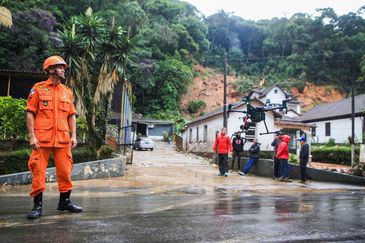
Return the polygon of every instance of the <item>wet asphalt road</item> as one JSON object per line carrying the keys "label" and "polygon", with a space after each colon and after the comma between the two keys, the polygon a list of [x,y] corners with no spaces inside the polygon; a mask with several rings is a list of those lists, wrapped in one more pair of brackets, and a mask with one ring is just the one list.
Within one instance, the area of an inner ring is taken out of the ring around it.
{"label": "wet asphalt road", "polygon": [[56,183],[48,184],[44,199],[44,215],[40,220],[29,221],[24,217],[33,205],[26,194],[31,186],[3,187],[0,193],[0,242],[213,242],[221,241],[236,242],[326,242],[332,241],[357,242],[365,242],[365,191],[363,187],[348,186],[315,182],[305,185],[296,182],[286,183],[274,181],[270,179],[252,176],[242,177],[233,172],[228,178],[214,176],[218,168],[210,166],[206,161],[191,155],[177,154],[166,145],[152,152],[136,152],[135,164],[129,166],[126,177],[99,180],[81,181],[74,182],[75,186],[72,201],[83,206],[84,212],[80,214],[61,213],[56,210],[58,195]]}

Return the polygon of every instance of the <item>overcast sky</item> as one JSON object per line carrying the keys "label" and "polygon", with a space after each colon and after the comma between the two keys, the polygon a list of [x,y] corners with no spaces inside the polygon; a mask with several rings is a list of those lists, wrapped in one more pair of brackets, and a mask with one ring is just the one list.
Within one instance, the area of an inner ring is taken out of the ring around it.
{"label": "overcast sky", "polygon": [[285,17],[289,18],[294,14],[299,12],[314,15],[317,8],[324,8],[329,7],[333,8],[337,15],[342,15],[347,14],[350,12],[356,12],[360,7],[365,5],[365,0],[182,0],[192,4],[193,5],[206,16],[212,15],[222,9],[226,12],[233,12],[234,15],[242,17],[244,19],[248,20],[270,19],[274,17]]}

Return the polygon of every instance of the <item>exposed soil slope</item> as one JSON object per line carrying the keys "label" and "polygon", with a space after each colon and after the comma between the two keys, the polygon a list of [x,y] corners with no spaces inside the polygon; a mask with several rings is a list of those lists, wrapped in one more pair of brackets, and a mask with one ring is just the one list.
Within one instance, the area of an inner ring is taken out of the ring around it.
{"label": "exposed soil slope", "polygon": [[[190,101],[199,99],[204,101],[206,104],[206,109],[198,111],[196,115],[198,115],[202,112],[207,112],[223,105],[223,83],[224,78],[222,73],[210,68],[205,68],[200,65],[195,65],[194,70],[198,72],[198,75],[190,85],[186,94],[181,98],[181,106],[184,110]],[[306,111],[319,104],[332,102],[343,99],[345,96],[341,91],[330,86],[317,86],[311,83],[308,83],[301,94],[297,88],[292,88],[291,91],[298,100],[302,102],[302,111]],[[227,75],[227,82],[228,85],[227,90],[227,104],[242,100],[243,95],[235,91],[235,83],[238,79],[232,75]]]}
{"label": "exposed soil slope", "polygon": [[[199,74],[190,85],[187,92],[181,99],[181,107],[186,109],[188,102],[199,99],[204,101],[207,105],[204,111],[209,111],[213,109],[218,107],[223,106],[223,91],[224,75],[210,68],[205,68],[200,65],[195,65],[194,68]],[[228,83],[227,92],[228,96],[227,99],[227,104],[240,100],[241,97],[235,91],[233,85],[236,81],[236,78],[232,75],[227,75],[227,85]]]}

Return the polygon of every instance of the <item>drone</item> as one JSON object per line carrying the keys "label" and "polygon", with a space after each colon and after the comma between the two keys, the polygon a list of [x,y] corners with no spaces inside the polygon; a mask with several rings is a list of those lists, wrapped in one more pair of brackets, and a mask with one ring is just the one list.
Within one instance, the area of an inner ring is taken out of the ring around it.
{"label": "drone", "polygon": [[246,114],[246,115],[242,117],[243,119],[243,123],[240,127],[241,133],[245,133],[246,134],[249,128],[256,125],[256,123],[263,121],[265,125],[266,131],[267,132],[261,133],[259,135],[276,134],[280,132],[280,131],[269,132],[265,119],[265,112],[276,110],[283,111],[287,112],[287,102],[291,100],[289,99],[283,100],[281,105],[273,107],[268,106],[269,103],[267,103],[263,106],[255,106],[251,105],[251,101],[250,97],[246,96],[241,100],[245,102],[247,109],[247,111],[236,110],[232,109],[232,104],[228,104],[228,116],[230,112],[236,112]]}

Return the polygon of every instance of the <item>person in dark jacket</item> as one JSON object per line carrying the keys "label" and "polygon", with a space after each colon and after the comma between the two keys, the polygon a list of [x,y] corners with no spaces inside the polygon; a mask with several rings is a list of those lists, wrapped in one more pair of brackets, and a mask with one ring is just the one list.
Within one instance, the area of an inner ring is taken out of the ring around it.
{"label": "person in dark jacket", "polygon": [[301,179],[301,183],[305,183],[306,180],[310,180],[312,179],[308,174],[306,171],[307,165],[309,158],[309,146],[306,142],[306,138],[305,137],[301,137],[300,140],[301,147],[300,154],[299,159],[300,157],[300,165]]}
{"label": "person in dark jacket", "polygon": [[233,148],[232,159],[231,166],[231,170],[233,170],[236,159],[237,159],[238,166],[238,170],[241,171],[240,162],[241,157],[243,152],[244,142],[245,144],[243,137],[242,139],[241,134],[240,132],[236,132],[235,137],[234,137],[232,142]]}
{"label": "person in dark jacket", "polygon": [[273,174],[273,178],[274,180],[279,178],[280,176],[280,162],[278,158],[277,157],[277,149],[279,144],[281,140],[282,134],[281,132],[278,132],[275,137],[271,145],[272,146],[274,147],[273,162],[274,169]]}
{"label": "person in dark jacket", "polygon": [[260,145],[257,140],[258,139],[254,139],[252,144],[249,150],[249,159],[244,168],[242,172],[239,172],[240,175],[246,175],[252,167],[258,160],[260,155]]}

